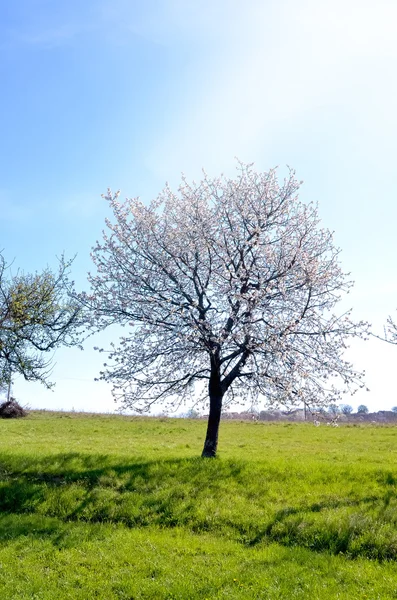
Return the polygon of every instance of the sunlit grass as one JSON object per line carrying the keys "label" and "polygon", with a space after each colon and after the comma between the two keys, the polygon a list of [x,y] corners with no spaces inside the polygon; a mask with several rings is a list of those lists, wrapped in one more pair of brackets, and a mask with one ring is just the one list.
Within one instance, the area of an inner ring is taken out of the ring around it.
{"label": "sunlit grass", "polygon": [[38,412],[21,421],[0,421],[0,580],[1,598],[397,598],[397,427],[365,427],[315,428],[309,424],[221,423],[220,458],[211,461],[199,458],[206,422],[175,419],[153,419]]}

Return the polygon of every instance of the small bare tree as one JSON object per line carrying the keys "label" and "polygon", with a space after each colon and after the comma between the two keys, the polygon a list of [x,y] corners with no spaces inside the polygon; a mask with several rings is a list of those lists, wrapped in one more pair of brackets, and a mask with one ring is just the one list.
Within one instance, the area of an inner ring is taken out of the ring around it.
{"label": "small bare tree", "polygon": [[384,337],[383,339],[388,342],[393,344],[397,344],[397,324],[395,320],[390,316],[389,316],[387,320],[386,325],[384,332]]}
{"label": "small bare tree", "polygon": [[348,338],[366,336],[367,324],[352,322],[349,313],[337,315],[333,311],[340,298],[353,285],[341,270],[331,233],[320,227],[316,205],[301,203],[297,197],[299,184],[292,170],[282,184],[278,183],[275,170],[258,174],[251,165],[239,164],[237,179],[204,177],[200,183],[189,184],[184,178],[176,194],[168,187],[148,206],[136,199],[119,202],[119,193],[106,195],[114,214],[115,222],[106,221],[109,231],[93,250],[92,257],[97,269],[97,275],[90,275],[91,293],[81,298],[91,311],[93,327],[101,329],[114,322],[128,327],[129,331],[111,351],[100,378],[114,383],[113,394],[124,406],[146,411],[156,402],[180,403],[188,396],[202,392],[209,402],[209,414],[203,456],[215,456],[217,448],[219,424],[226,392],[228,402],[255,403],[260,396],[268,403],[299,406],[303,403],[319,405],[337,401],[343,391],[353,391],[362,384],[361,376],[343,357]]}

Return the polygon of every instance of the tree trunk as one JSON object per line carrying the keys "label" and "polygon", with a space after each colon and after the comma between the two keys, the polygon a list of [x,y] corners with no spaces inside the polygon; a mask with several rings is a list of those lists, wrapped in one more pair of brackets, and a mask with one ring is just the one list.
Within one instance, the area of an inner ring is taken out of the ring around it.
{"label": "tree trunk", "polygon": [[221,414],[223,397],[224,393],[221,383],[219,369],[214,360],[211,365],[211,374],[209,384],[209,392],[210,406],[206,437],[202,453],[202,457],[215,457],[218,443],[218,436]]}
{"label": "tree trunk", "polygon": [[201,457],[215,457],[218,443],[218,436],[222,405],[222,396],[218,397],[210,397],[210,408],[205,442]]}

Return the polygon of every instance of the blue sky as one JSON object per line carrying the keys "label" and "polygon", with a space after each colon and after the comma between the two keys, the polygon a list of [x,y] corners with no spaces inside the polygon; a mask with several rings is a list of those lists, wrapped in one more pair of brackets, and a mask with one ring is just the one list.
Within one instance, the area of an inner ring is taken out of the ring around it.
{"label": "blue sky", "polygon": [[[154,197],[166,181],[176,185],[182,172],[197,179],[203,166],[211,174],[234,172],[235,156],[264,170],[277,165],[294,167],[303,183],[301,198],[318,202],[323,225],[334,231],[344,269],[351,272],[357,286],[343,305],[353,307],[357,318],[368,319],[379,333],[387,316],[397,308],[397,186],[395,175],[397,136],[397,37],[395,33],[397,6],[394,0],[325,0],[321,3],[314,0],[238,0],[147,0],[143,2],[131,0],[17,0],[3,4],[0,25],[0,66],[2,89],[0,100],[0,216],[3,254],[17,268],[32,271],[55,265],[57,254],[77,255],[72,275],[81,288],[90,265],[89,250],[101,234],[108,208],[100,196],[109,186],[127,196]],[[85,351],[58,350],[53,378],[57,383],[54,393],[17,379],[13,390],[18,399],[35,407],[96,410],[114,410],[108,385],[92,382],[100,368],[102,358],[91,350],[95,342],[87,342]],[[364,403],[375,410],[397,405],[394,377],[397,361],[397,348],[375,341],[352,344],[348,357],[365,370],[370,391],[345,400],[354,405]],[[108,331],[107,340],[117,335]]]}

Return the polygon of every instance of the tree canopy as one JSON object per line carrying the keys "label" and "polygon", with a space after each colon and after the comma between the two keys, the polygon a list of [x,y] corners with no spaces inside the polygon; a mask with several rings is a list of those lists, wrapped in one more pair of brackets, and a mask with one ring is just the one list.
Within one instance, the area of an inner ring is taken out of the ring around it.
{"label": "tree canopy", "polygon": [[41,273],[28,274],[18,273],[12,277],[4,257],[0,254],[0,384],[7,384],[15,374],[21,375],[27,380],[40,382],[50,388],[49,376],[51,369],[51,358],[48,353],[61,345],[71,346],[79,343],[78,331],[82,325],[80,321],[81,307],[77,301],[71,298],[71,283],[68,278],[70,263],[61,259],[57,273],[45,268]]}
{"label": "tree canopy", "polygon": [[212,456],[216,453],[219,422],[223,402],[255,403],[260,399],[268,404],[301,405],[322,405],[337,401],[344,391],[352,392],[362,385],[362,377],[344,357],[347,340],[353,337],[366,337],[367,323],[352,321],[350,313],[336,314],[334,310],[341,296],[350,290],[352,283],[341,269],[331,232],[321,228],[316,205],[302,203],[297,195],[300,185],[292,170],[280,185],[275,170],[257,174],[252,165],[239,164],[237,178],[211,178],[205,174],[200,183],[189,183],[184,177],[176,193],[168,186],[147,206],[137,198],[120,202],[118,193],[108,192],[106,197],[113,211],[114,221],[106,221],[108,231],[91,253],[98,272],[90,276],[91,292],[82,299],[90,307],[93,326],[100,329],[116,322],[129,330],[112,349],[100,377],[113,383],[113,396],[125,406],[147,411],[155,402],[179,404],[189,397],[200,397],[210,404],[209,421],[203,456]]}

